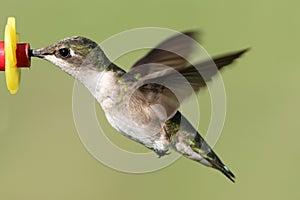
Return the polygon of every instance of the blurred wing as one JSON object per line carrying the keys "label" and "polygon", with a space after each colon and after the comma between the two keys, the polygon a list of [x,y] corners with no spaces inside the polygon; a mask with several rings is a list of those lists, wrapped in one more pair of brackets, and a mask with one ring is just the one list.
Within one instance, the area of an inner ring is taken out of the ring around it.
{"label": "blurred wing", "polygon": [[[179,70],[180,75],[184,77],[187,81],[182,85],[188,84],[192,87],[195,92],[199,91],[200,87],[206,86],[206,83],[210,81],[213,76],[218,73],[218,71],[222,69],[224,67],[229,65],[246,52],[249,50],[245,49],[240,51],[217,57],[212,60],[205,61],[195,65],[196,66],[190,66]],[[165,77],[158,77],[167,81],[170,81],[174,79],[178,76],[178,72],[176,76],[173,73],[169,74]],[[176,87],[180,87],[181,83],[177,82]],[[183,89],[179,89],[177,90],[181,90]],[[171,81],[174,82],[176,81]]]}
{"label": "blurred wing", "polygon": [[165,109],[158,111],[160,116],[166,116],[166,120],[167,119],[173,116],[179,107],[181,102],[190,96],[195,92],[199,91],[200,87],[206,86],[206,82],[210,81],[212,77],[221,69],[226,66],[232,63],[236,59],[238,58],[248,50],[244,50],[222,56],[216,58],[211,61],[205,61],[193,66],[186,67],[175,70],[170,68],[163,70],[157,71],[143,77],[138,81],[140,86],[134,93],[131,98],[135,99],[135,96],[142,97],[149,106],[158,105],[162,106]]}
{"label": "blurred wing", "polygon": [[195,38],[198,32],[193,31],[181,33],[170,38],[161,43],[147,54],[135,63],[130,70],[130,72],[138,73],[142,76],[152,73],[153,71],[152,67],[145,67],[142,65],[153,63],[167,66],[175,69],[183,67],[187,65],[187,60],[193,51],[196,43]]}

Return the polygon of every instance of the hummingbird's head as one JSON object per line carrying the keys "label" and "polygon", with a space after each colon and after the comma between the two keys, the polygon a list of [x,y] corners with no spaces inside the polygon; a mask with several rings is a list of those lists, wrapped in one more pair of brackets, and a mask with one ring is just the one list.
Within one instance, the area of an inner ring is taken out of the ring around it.
{"label": "hummingbird's head", "polygon": [[72,75],[78,71],[86,69],[93,69],[100,70],[106,67],[109,62],[108,58],[106,57],[104,53],[101,49],[98,44],[91,40],[84,37],[78,36],[67,38],[59,41],[47,47],[34,50],[32,50],[32,56],[41,58],[49,61],[63,70]]}

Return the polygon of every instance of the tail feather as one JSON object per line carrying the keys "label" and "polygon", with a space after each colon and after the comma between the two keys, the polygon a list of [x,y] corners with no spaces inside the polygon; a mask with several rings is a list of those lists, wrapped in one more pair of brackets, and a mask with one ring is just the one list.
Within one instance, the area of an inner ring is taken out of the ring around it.
{"label": "tail feather", "polygon": [[235,182],[235,175],[231,172],[229,168],[223,164],[223,163],[217,155],[211,148],[207,143],[201,136],[201,135],[197,132],[195,137],[192,143],[191,147],[194,151],[198,153],[210,163],[212,168],[219,170],[221,172],[228,178],[233,182]]}
{"label": "tail feather", "polygon": [[[219,168],[215,168],[217,169],[220,171],[228,178],[233,182],[235,182],[235,176],[224,164],[223,166]],[[214,168],[216,167],[212,167]]]}
{"label": "tail feather", "polygon": [[230,171],[228,167],[224,165],[220,159],[208,144],[201,136],[193,127],[184,116],[183,117],[179,111],[177,111],[173,118],[169,119],[165,124],[165,130],[170,139],[172,147],[178,152],[182,154],[186,157],[200,163],[218,170],[224,174],[228,178],[233,182],[235,182],[235,175]]}

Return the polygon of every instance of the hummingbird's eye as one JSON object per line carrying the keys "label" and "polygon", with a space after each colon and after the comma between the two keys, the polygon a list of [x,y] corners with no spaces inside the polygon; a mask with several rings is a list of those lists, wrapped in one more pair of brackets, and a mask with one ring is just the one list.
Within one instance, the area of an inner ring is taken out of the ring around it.
{"label": "hummingbird's eye", "polygon": [[62,58],[68,58],[72,55],[70,55],[70,50],[67,48],[61,48],[63,49],[59,49],[59,53]]}

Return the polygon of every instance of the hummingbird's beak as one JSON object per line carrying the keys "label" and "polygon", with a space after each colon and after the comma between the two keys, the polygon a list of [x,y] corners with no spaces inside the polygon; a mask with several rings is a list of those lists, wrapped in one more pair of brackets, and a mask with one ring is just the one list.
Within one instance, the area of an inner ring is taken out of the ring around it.
{"label": "hummingbird's beak", "polygon": [[43,51],[43,49],[38,49],[34,50],[30,50],[30,56],[35,57],[44,58],[45,55],[48,55],[48,53]]}

